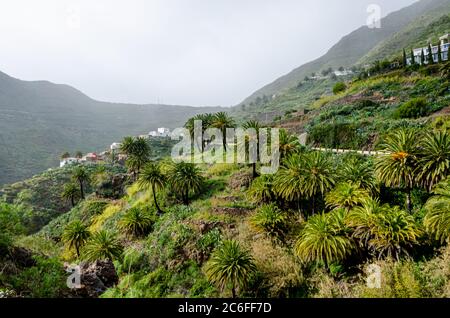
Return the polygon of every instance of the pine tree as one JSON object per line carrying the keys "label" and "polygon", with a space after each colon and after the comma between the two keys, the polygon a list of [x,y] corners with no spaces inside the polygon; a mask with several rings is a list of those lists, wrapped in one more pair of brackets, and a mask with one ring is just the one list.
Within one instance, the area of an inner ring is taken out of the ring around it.
{"label": "pine tree", "polygon": [[424,65],[425,63],[425,54],[423,49],[422,48],[421,57],[421,65]]}
{"label": "pine tree", "polygon": [[433,54],[431,44],[428,44],[428,64],[434,64]]}
{"label": "pine tree", "polygon": [[438,45],[438,63],[441,63],[442,61],[442,50],[440,42]]}
{"label": "pine tree", "polygon": [[403,49],[403,66],[406,67],[407,65],[407,57],[405,49]]}
{"label": "pine tree", "polygon": [[414,65],[415,63],[415,57],[414,52],[415,51],[411,50],[411,65]]}

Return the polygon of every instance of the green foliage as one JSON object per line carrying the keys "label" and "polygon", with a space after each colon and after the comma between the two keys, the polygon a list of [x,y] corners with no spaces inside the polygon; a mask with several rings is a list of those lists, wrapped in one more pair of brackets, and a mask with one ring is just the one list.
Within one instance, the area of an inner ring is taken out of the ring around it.
{"label": "green foliage", "polygon": [[[37,264],[29,268],[25,268],[16,275],[8,279],[14,290],[21,295],[28,298],[58,298],[67,296],[69,291],[66,285],[67,274],[64,270],[62,265],[58,260],[51,258],[35,257]],[[2,278],[0,275],[0,285]]]}
{"label": "green foliage", "polygon": [[151,229],[153,224],[155,221],[156,216],[147,209],[141,209],[136,207],[128,210],[122,217],[119,223],[119,227],[128,234],[137,237],[145,236]]}
{"label": "green foliage", "polygon": [[67,244],[69,248],[75,248],[78,258],[80,255],[80,249],[84,246],[91,236],[91,234],[87,226],[80,221],[74,221],[67,226],[64,231],[62,236],[62,240]]}
{"label": "green foliage", "polygon": [[397,207],[391,207],[388,205],[381,205],[378,200],[368,198],[363,203],[361,207],[356,207],[348,214],[348,225],[354,229],[353,236],[359,240],[360,246],[365,247],[371,252],[379,258],[386,257],[393,257],[399,259],[401,255],[407,254],[407,249],[413,245],[418,243],[418,239],[422,232],[412,216]]}
{"label": "green foliage", "polygon": [[156,196],[156,191],[163,189],[165,187],[167,178],[166,177],[161,170],[160,165],[153,163],[148,163],[144,168],[138,181],[139,186],[142,188],[151,188],[154,200],[155,205],[159,213],[163,212],[162,211],[158,204]]}
{"label": "green foliage", "polygon": [[189,205],[189,194],[192,193],[197,194],[202,190],[204,183],[204,179],[199,168],[195,164],[183,162],[177,163],[171,163],[168,168],[168,180],[171,186],[181,197],[185,205]]}
{"label": "green foliage", "polygon": [[335,189],[329,192],[326,196],[326,202],[329,208],[343,208],[349,210],[354,207],[362,203],[369,194],[366,190],[361,189],[358,185],[350,183],[345,182],[337,185]]}
{"label": "green foliage", "polygon": [[347,235],[347,229],[345,225],[346,210],[335,210],[328,214],[319,214],[312,217],[307,221],[299,236],[295,246],[295,253],[303,262],[322,262],[328,265],[332,263],[341,261],[348,257],[355,247],[352,240]]}
{"label": "green foliage", "polygon": [[425,206],[425,209],[427,212],[424,222],[425,227],[428,233],[432,234],[436,239],[442,242],[447,241],[450,237],[450,177],[436,186],[433,192],[434,196],[428,200]]}
{"label": "green foliage", "polygon": [[337,95],[345,91],[347,88],[346,84],[343,82],[339,82],[335,84],[333,88],[333,92],[336,96]]}
{"label": "green foliage", "polygon": [[256,203],[267,203],[274,200],[276,197],[275,192],[275,188],[274,190],[273,185],[274,177],[271,175],[262,175],[254,180],[251,185],[247,192],[252,201]]}
{"label": "green foliage", "polygon": [[247,286],[250,278],[256,271],[256,267],[253,259],[249,252],[243,249],[239,243],[235,241],[224,241],[213,253],[210,260],[208,262],[205,269],[208,280],[223,290],[223,289],[227,287],[231,288],[233,298],[235,298],[238,290],[241,290]]}
{"label": "green foliage", "polygon": [[109,231],[101,230],[101,231],[94,233],[91,238],[86,245],[83,250],[82,256],[86,261],[104,260],[108,259],[113,260],[122,258],[123,249],[122,245],[117,238],[115,234]]}
{"label": "green foliage", "polygon": [[273,203],[261,206],[250,220],[250,222],[254,228],[258,231],[266,234],[273,238],[282,239],[286,233],[287,223],[287,218],[284,212]]}
{"label": "green foliage", "polygon": [[430,114],[430,108],[428,104],[428,101],[424,98],[414,98],[400,106],[394,114],[395,118],[417,118],[424,117]]}

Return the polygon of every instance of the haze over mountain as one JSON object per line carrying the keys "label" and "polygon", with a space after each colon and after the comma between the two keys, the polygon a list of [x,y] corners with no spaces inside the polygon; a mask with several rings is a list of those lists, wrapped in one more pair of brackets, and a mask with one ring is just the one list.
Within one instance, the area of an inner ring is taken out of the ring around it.
{"label": "haze over mountain", "polygon": [[380,59],[390,57],[394,54],[399,54],[403,48],[407,48],[414,43],[420,35],[420,30],[424,30],[426,25],[445,14],[450,12],[450,0],[422,0],[390,14],[381,20],[381,28],[370,28],[367,26],[363,26],[344,37],[329,50],[326,54],[315,60],[297,68],[260,89],[244,100],[241,104],[248,104],[255,100],[257,97],[272,96],[295,86],[307,76],[310,76],[312,72],[319,72],[324,69],[331,67],[335,69],[341,67],[345,67],[372,62],[376,59]]}
{"label": "haze over mountain", "polygon": [[0,72],[0,183],[8,183],[23,179],[48,168],[57,166],[62,152],[68,151],[73,153],[78,150],[85,152],[100,151],[107,149],[112,142],[121,140],[124,136],[144,134],[159,127],[175,128],[182,126],[187,118],[206,111],[215,112],[220,108],[208,107],[198,108],[183,106],[155,105],[141,105],[109,103],[94,100],[71,86],[54,84],[46,81],[39,81],[31,82],[19,80]]}

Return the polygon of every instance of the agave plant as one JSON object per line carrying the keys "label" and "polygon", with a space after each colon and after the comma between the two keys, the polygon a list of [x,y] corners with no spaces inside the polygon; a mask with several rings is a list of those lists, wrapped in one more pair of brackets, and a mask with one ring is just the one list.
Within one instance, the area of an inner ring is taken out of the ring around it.
{"label": "agave plant", "polygon": [[127,233],[127,234],[132,235],[137,237],[142,236],[148,233],[152,226],[154,222],[154,218],[152,214],[145,209],[135,208],[130,208],[122,218],[119,223],[119,227]]}
{"label": "agave plant", "polygon": [[307,221],[295,245],[295,253],[303,262],[324,262],[327,266],[334,262],[342,261],[351,254],[355,247],[353,242],[348,233],[345,220],[347,213],[344,209],[335,210],[328,214],[319,214],[312,217]]}
{"label": "agave plant", "polygon": [[361,188],[357,185],[350,183],[346,182],[337,185],[335,189],[330,192],[326,196],[326,200],[327,206],[333,209],[336,208],[343,208],[349,210],[354,207],[359,205],[369,196],[369,192]]}
{"label": "agave plant", "polygon": [[256,266],[252,257],[248,251],[242,248],[238,242],[230,240],[222,243],[213,253],[210,259],[206,265],[206,275],[209,281],[223,290],[227,287],[231,288],[233,298],[237,297],[237,291],[247,286],[251,276],[256,272]]}
{"label": "agave plant", "polygon": [[425,206],[425,209],[427,213],[424,220],[424,224],[426,229],[428,233],[432,234],[436,239],[442,242],[447,241],[450,237],[450,177],[448,179],[442,182],[435,187],[433,191],[434,196],[429,199]]}
{"label": "agave plant", "polygon": [[250,220],[250,224],[258,231],[266,234],[273,238],[282,239],[286,230],[287,224],[286,225],[287,219],[284,212],[280,209],[273,203],[271,204],[263,205],[253,216]]}
{"label": "agave plant", "polygon": [[83,250],[83,258],[88,261],[103,260],[111,260],[120,259],[122,255],[123,251],[123,246],[117,238],[115,234],[109,231],[102,230],[92,235],[91,239],[88,242]]}

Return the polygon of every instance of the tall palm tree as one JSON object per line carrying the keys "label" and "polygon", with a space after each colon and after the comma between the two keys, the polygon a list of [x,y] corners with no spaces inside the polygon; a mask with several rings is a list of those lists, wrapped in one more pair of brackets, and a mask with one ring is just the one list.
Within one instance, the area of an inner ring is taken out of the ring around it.
{"label": "tall palm tree", "polygon": [[425,209],[427,213],[424,220],[424,224],[427,231],[428,232],[434,235],[437,240],[441,240],[443,242],[450,239],[450,177],[448,179],[440,183],[435,187],[433,192],[434,196],[428,200],[425,206]]}
{"label": "tall palm tree", "polygon": [[276,189],[277,194],[282,198],[287,201],[292,202],[296,201],[299,202],[304,192],[303,191],[304,177],[302,167],[302,156],[298,155],[292,155],[285,159],[282,167],[277,173],[274,178],[273,188]]}
{"label": "tall palm tree", "polygon": [[358,239],[361,247],[365,247],[371,252],[379,258],[385,256],[399,259],[402,254],[407,254],[406,248],[416,244],[421,232],[415,221],[413,216],[397,207],[391,207],[388,205],[382,205],[376,200],[368,198],[361,207],[355,207],[349,214],[347,219],[349,226],[354,229],[354,237]]}
{"label": "tall palm tree", "polygon": [[422,140],[420,150],[418,162],[418,179],[424,186],[430,190],[437,184],[446,178],[450,172],[450,134],[446,131],[440,131],[436,132],[431,132],[426,134]]}
{"label": "tall palm tree", "polygon": [[103,260],[109,260],[120,259],[123,252],[123,247],[119,240],[117,239],[115,234],[108,231],[102,230],[92,235],[91,239],[89,240],[84,249],[83,257],[88,261]]}
{"label": "tall palm tree", "polygon": [[156,194],[157,191],[164,188],[166,180],[166,176],[162,172],[159,164],[152,163],[148,163],[144,168],[142,172],[138,182],[140,187],[144,188],[146,187],[150,187],[152,191],[153,195],[154,202],[157,209],[158,213],[163,213],[163,212],[158,204]]}
{"label": "tall palm tree", "polygon": [[227,145],[226,132],[227,128],[234,128],[235,126],[235,122],[233,118],[226,113],[224,112],[220,112],[215,114],[212,120],[211,127],[217,128],[221,131],[223,140],[222,139],[223,146],[225,153],[227,150]]}
{"label": "tall palm tree", "polygon": [[201,121],[201,136],[197,136],[198,138],[195,142],[202,152],[204,151],[206,140],[203,140],[203,136],[206,130],[211,127],[214,121],[214,114],[206,113],[204,114],[199,114],[191,118],[186,122],[184,127],[189,130],[190,135],[192,139],[196,136],[194,136],[195,128],[195,121]]}
{"label": "tall palm tree", "polygon": [[145,138],[137,137],[138,138],[132,137],[125,137],[122,142],[120,150],[128,156],[127,162],[126,163],[129,168],[132,172],[135,178],[139,175],[141,169],[149,159],[151,150],[149,144]]}
{"label": "tall palm tree", "polygon": [[360,204],[369,196],[369,192],[361,188],[357,185],[352,183],[345,182],[337,185],[335,189],[330,192],[326,195],[326,200],[327,206],[333,209],[336,208],[342,208],[348,211],[354,207]]}
{"label": "tall palm tree", "polygon": [[69,245],[69,248],[75,248],[77,256],[78,258],[80,255],[80,250],[86,243],[91,236],[91,234],[87,226],[82,223],[81,221],[77,220],[69,224],[65,229],[62,235],[62,239],[65,243]]}
{"label": "tall palm tree", "polygon": [[64,189],[62,195],[61,195],[63,199],[70,201],[73,208],[75,205],[75,201],[78,197],[80,195],[80,191],[78,187],[78,186],[73,183],[69,183],[64,186]]}
{"label": "tall palm tree", "polygon": [[309,262],[323,262],[327,266],[334,262],[338,262],[343,260],[350,255],[354,248],[353,241],[349,238],[348,231],[345,225],[346,211],[342,209],[335,210],[328,214],[318,214],[310,218],[306,223],[295,245],[295,253],[302,261]]}
{"label": "tall palm tree", "polygon": [[279,142],[280,160],[282,160],[287,157],[298,152],[300,147],[300,145],[299,141],[297,137],[288,133],[285,129],[280,129],[279,134]]}
{"label": "tall palm tree", "polygon": [[172,163],[168,170],[168,180],[172,187],[176,191],[180,194],[185,205],[189,205],[189,193],[191,192],[196,193],[200,192],[202,188],[204,183],[204,179],[199,168],[195,164],[183,162],[177,163]]}
{"label": "tall palm tree", "polygon": [[389,187],[394,187],[403,188],[406,192],[407,196],[406,201],[406,205],[409,212],[412,212],[411,196],[411,192],[415,184],[415,171],[417,166],[418,144],[418,135],[417,131],[410,129],[401,129],[388,135],[380,146],[380,149],[387,153],[378,157],[375,162],[376,168],[376,173],[379,179]]}
{"label": "tall palm tree", "polygon": [[90,176],[87,171],[83,166],[77,166],[74,170],[72,174],[72,179],[77,182],[78,182],[80,190],[81,199],[84,200],[85,198],[84,185],[90,181]]}
{"label": "tall palm tree", "polygon": [[[255,139],[256,145],[256,162],[260,161],[260,140],[259,133],[261,128],[262,128],[261,124],[257,121],[253,120],[249,120],[251,121],[248,121],[243,124],[243,128],[247,130],[249,129],[253,129],[256,133]],[[254,180],[258,175],[256,168],[257,163],[255,162],[253,163],[252,164],[252,174]],[[246,143],[245,148],[246,150],[247,148],[254,144],[250,142],[250,140],[249,139]]]}
{"label": "tall palm tree", "polygon": [[231,286],[232,297],[236,298],[238,289],[244,288],[248,283],[252,274],[256,273],[256,266],[252,257],[248,251],[243,249],[237,241],[226,241],[222,243],[213,253],[206,266],[206,274],[209,281],[222,289]]}

